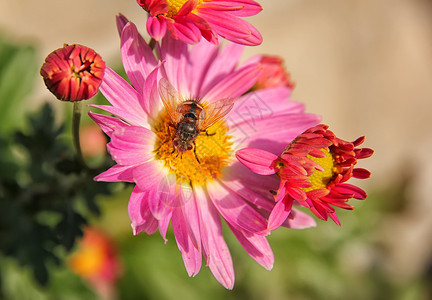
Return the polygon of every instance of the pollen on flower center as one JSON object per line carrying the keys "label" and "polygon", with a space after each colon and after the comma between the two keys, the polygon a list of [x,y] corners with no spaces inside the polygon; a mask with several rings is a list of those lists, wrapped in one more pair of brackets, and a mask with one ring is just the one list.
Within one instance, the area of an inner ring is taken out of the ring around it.
{"label": "pollen on flower center", "polygon": [[[175,16],[182,7],[188,0],[166,0],[166,1],[169,6],[168,11],[166,14],[168,17],[172,17]],[[202,0],[198,0],[197,3],[198,6],[200,4],[204,1]]]}
{"label": "pollen on flower center", "polygon": [[327,186],[330,181],[334,176],[336,172],[336,169],[333,156],[330,151],[325,149],[321,149],[322,152],[324,152],[325,156],[321,158],[313,157],[315,156],[307,155],[306,157],[320,165],[325,171],[316,170],[308,177],[308,181],[313,185],[310,187],[302,189],[306,192],[317,189],[327,188]]}
{"label": "pollen on flower center", "polygon": [[153,130],[158,137],[154,150],[156,159],[164,161],[166,167],[169,168],[170,172],[175,174],[178,180],[185,182],[189,181],[192,184],[204,185],[207,181],[222,176],[221,171],[229,162],[232,153],[231,148],[232,144],[230,141],[231,136],[227,135],[228,128],[224,121],[219,121],[207,129],[209,136],[202,132],[195,140],[196,148],[196,153],[200,162],[199,164],[196,158],[193,149],[185,152],[180,156],[174,147],[172,140],[175,134],[175,129],[168,126],[171,122],[166,112],[163,112],[153,126]]}

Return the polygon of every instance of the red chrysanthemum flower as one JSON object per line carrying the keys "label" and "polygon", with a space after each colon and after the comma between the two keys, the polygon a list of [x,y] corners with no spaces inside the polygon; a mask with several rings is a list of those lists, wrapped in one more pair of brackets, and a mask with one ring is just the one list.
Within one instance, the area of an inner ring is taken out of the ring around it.
{"label": "red chrysanthemum flower", "polygon": [[295,139],[288,146],[280,156],[258,149],[243,149],[236,152],[237,157],[243,164],[256,173],[264,175],[278,174],[281,180],[279,188],[275,193],[276,204],[269,217],[269,229],[273,230],[280,226],[288,217],[294,203],[308,208],[320,219],[327,220],[329,216],[336,224],[340,225],[334,207],[352,210],[354,207],[346,203],[352,198],[362,200],[366,198],[366,193],[362,189],[346,182],[352,177],[362,179],[370,177],[370,172],[362,168],[354,168],[358,159],[370,157],[373,153],[373,149],[357,147],[365,141],[363,136],[352,142],[347,142],[336,137],[332,131],[328,130],[328,126],[321,124],[307,130]]}
{"label": "red chrysanthemum flower", "polygon": [[100,56],[93,49],[80,45],[75,44],[73,45],[67,45],[52,52],[46,57],[45,62],[42,66],[40,72],[48,89],[60,100],[69,101],[77,101],[91,98],[96,94],[102,81],[105,69],[105,63]]}
{"label": "red chrysanthemum flower", "polygon": [[250,24],[239,17],[253,16],[260,12],[262,8],[258,3],[252,0],[142,0],[137,0],[138,4],[146,10],[150,15],[147,22],[147,29],[150,36],[156,40],[160,40],[165,35],[167,30],[174,38],[190,44],[194,44],[200,41],[202,36],[212,43],[217,45],[219,41],[217,35],[236,43],[247,45],[258,45],[262,43],[262,38],[259,32]]}
{"label": "red chrysanthemum flower", "polygon": [[283,65],[283,59],[277,56],[261,55],[263,56],[258,56],[260,65],[261,65],[263,72],[253,88],[254,90],[258,90],[268,88],[283,87],[287,87],[291,89],[291,90],[295,87],[295,83],[291,79],[290,73],[287,73]]}

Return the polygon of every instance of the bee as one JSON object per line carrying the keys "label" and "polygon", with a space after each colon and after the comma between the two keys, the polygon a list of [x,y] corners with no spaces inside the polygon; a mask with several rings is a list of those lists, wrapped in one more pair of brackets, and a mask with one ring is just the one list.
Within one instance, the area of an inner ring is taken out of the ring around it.
{"label": "bee", "polygon": [[201,103],[201,99],[195,99],[185,100],[177,90],[171,85],[167,79],[163,78],[159,82],[159,93],[163,103],[171,121],[167,126],[174,128],[174,134],[172,137],[172,142],[174,147],[173,154],[176,150],[180,156],[185,152],[193,149],[196,160],[200,163],[199,159],[196,152],[196,147],[195,140],[200,133],[204,133],[208,136],[215,135],[207,133],[207,128],[223,118],[232,108],[234,104],[234,99],[230,98],[224,98],[208,103]]}

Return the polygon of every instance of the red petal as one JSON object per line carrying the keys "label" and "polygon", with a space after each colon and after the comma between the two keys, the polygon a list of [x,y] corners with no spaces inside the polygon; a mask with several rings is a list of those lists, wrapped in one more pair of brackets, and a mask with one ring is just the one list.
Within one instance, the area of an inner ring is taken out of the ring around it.
{"label": "red petal", "polygon": [[353,171],[353,176],[354,178],[363,179],[369,178],[371,176],[371,172],[365,169],[361,168],[355,168]]}

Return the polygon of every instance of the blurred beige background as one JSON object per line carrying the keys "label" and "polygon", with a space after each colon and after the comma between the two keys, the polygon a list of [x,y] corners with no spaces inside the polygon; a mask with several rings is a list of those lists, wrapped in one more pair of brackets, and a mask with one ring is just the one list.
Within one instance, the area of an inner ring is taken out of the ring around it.
{"label": "blurred beige background", "polygon": [[[374,157],[360,163],[372,171],[374,177],[363,184],[368,190],[388,188],[396,183],[409,172],[415,179],[406,193],[410,203],[403,219],[397,218],[389,220],[382,230],[382,238],[395,249],[389,268],[407,274],[421,270],[430,257],[431,250],[432,220],[428,213],[432,208],[431,189],[432,165],[431,158],[432,136],[430,123],[432,91],[432,2],[424,0],[334,0],[319,1],[307,0],[267,0],[261,1],[264,11],[248,20],[261,31],[265,42],[260,46],[246,49],[245,57],[258,53],[276,54],[284,58],[288,69],[297,85],[293,95],[293,99],[306,103],[308,111],[322,115],[324,123],[329,124],[339,137],[350,140],[366,134],[366,146],[375,149]],[[122,12],[145,32],[145,12],[138,7],[135,0],[122,1],[110,0],[77,0],[73,1],[51,0],[0,0],[0,30],[16,41],[32,41],[37,45],[41,62],[48,53],[65,43],[82,43],[97,50],[110,66],[119,60],[119,41],[115,25],[115,14]],[[35,95],[40,100],[52,98],[43,85],[42,80],[38,80]]]}

